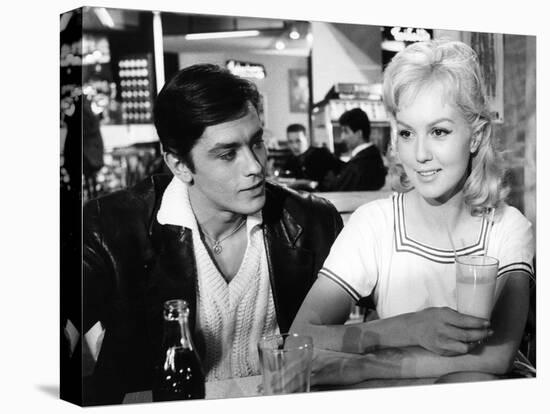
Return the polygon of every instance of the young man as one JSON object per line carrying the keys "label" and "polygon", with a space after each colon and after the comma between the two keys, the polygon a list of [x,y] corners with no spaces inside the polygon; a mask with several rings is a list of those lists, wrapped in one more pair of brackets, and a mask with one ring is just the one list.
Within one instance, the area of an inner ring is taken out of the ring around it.
{"label": "young man", "polygon": [[89,202],[84,209],[84,289],[83,332],[98,360],[84,402],[88,404],[120,403],[127,392],[150,389],[154,360],[158,356],[162,333],[162,308],[165,300],[181,298],[189,302],[191,328],[208,380],[260,374],[256,345],[262,335],[287,331],[342,226],[341,218],[332,205],[313,196],[300,194],[266,182],[265,169],[267,158],[258,111],[258,93],[254,85],[215,65],[195,65],[182,70],[161,90],[155,103],[155,125],[163,147],[165,160],[174,176],[154,176],[132,188]]}
{"label": "young man", "polygon": [[292,155],[285,164],[284,169],[289,171],[294,178],[312,180],[321,183],[330,170],[334,174],[338,173],[343,163],[339,160],[325,147],[314,147],[310,146],[306,135],[306,128],[300,124],[292,124],[287,127],[287,137],[288,145],[292,153]]}
{"label": "young man", "polygon": [[325,181],[323,187],[323,191],[367,191],[378,190],[384,186],[387,171],[382,159],[380,152],[377,148],[370,140],[370,122],[366,113],[359,108],[354,108],[342,114],[339,121],[342,132],[342,138],[351,154],[351,158],[345,165],[336,177],[330,176]]}

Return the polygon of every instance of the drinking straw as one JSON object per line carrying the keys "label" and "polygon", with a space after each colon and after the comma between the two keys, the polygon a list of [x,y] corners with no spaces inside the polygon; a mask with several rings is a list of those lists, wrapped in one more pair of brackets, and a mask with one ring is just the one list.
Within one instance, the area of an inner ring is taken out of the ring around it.
{"label": "drinking straw", "polygon": [[455,263],[456,271],[461,274],[461,276],[462,276],[459,265],[458,266],[458,261],[457,252],[448,226],[446,224],[446,231],[453,250],[454,255],[455,259]]}
{"label": "drinking straw", "polygon": [[486,244],[484,251],[483,260],[483,265],[485,265],[485,261],[487,256],[490,238],[492,230],[492,226],[494,218],[495,210],[494,206],[493,208],[492,206],[489,219],[489,230],[487,235]]}
{"label": "drinking straw", "polygon": [[447,225],[446,228],[446,229],[449,240],[451,244],[452,249],[455,257],[455,263],[457,260],[457,253],[452,237],[449,229]]}

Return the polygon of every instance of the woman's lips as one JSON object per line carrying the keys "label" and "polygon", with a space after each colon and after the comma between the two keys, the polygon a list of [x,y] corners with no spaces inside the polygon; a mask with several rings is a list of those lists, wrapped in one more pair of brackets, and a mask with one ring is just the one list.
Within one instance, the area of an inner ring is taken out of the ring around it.
{"label": "woman's lips", "polygon": [[416,171],[417,177],[418,175],[420,179],[425,181],[434,179],[441,170],[442,169],[431,169],[427,170],[418,170]]}
{"label": "woman's lips", "polygon": [[422,175],[420,176],[427,177],[432,176],[442,170],[440,169],[431,169],[429,170],[416,170],[417,174]]}

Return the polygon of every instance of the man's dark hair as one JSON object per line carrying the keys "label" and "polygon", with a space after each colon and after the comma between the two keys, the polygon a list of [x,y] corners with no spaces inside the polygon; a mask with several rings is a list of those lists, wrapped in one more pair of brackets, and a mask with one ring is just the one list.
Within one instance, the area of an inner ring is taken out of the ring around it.
{"label": "man's dark hair", "polygon": [[259,94],[255,85],[249,81],[234,75],[224,68],[211,64],[198,64],[180,70],[162,89],[155,100],[154,109],[154,123],[164,150],[173,154],[183,160],[193,172],[194,167],[190,152],[207,127],[234,120],[243,116],[247,113],[249,103],[258,111],[259,103]]}
{"label": "man's dark hair", "polygon": [[294,124],[290,124],[287,128],[286,130],[287,134],[293,132],[302,132],[305,134],[306,134],[306,130],[305,126],[301,124],[296,123]]}
{"label": "man's dark hair", "polygon": [[345,112],[340,116],[339,121],[340,126],[348,126],[354,133],[358,130],[362,130],[363,140],[368,143],[370,139],[370,123],[369,119],[367,115],[362,109],[358,108],[354,108],[350,110]]}

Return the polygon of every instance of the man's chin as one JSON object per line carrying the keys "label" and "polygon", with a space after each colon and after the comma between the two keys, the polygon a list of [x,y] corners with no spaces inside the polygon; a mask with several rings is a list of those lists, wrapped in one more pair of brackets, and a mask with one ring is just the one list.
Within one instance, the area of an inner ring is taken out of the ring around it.
{"label": "man's chin", "polygon": [[258,212],[263,208],[265,204],[266,199],[265,194],[265,193],[261,195],[253,198],[247,202],[242,206],[242,209],[241,214],[245,214],[249,215],[254,214]]}

